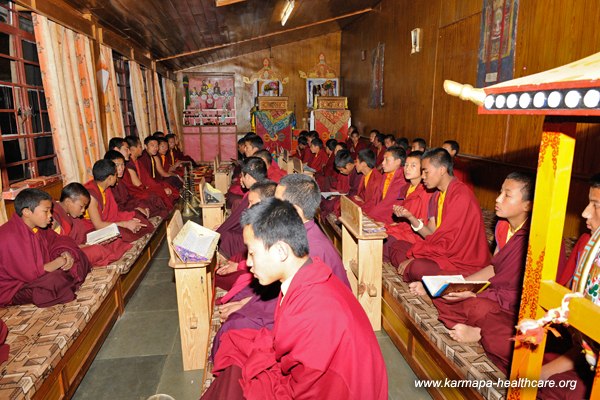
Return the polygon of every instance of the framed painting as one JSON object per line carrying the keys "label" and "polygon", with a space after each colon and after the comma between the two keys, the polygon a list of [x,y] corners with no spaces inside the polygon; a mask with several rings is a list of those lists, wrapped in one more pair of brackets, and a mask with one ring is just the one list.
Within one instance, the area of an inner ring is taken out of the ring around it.
{"label": "framed painting", "polygon": [[314,108],[314,101],[316,96],[324,96],[328,97],[339,96],[339,78],[306,78],[307,106],[309,108]]}

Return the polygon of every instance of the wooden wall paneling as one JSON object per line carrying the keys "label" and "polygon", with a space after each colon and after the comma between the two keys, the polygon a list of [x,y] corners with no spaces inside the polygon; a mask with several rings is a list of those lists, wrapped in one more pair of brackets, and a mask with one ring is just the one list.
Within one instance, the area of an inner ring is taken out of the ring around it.
{"label": "wooden wall paneling", "polygon": [[481,15],[483,4],[482,0],[441,0],[441,9],[439,26],[443,27],[459,21],[475,14]]}
{"label": "wooden wall paneling", "polygon": [[252,87],[243,83],[242,76],[249,77],[258,70],[262,68],[263,59],[272,56],[271,65],[281,76],[289,78],[289,82],[284,85],[283,96],[289,96],[289,103],[290,111],[295,111],[297,119],[298,126],[302,126],[306,105],[305,87],[306,81],[298,76],[298,70],[307,71],[313,68],[318,62],[320,53],[324,53],[328,64],[340,73],[340,57],[341,33],[337,32],[326,35],[274,47],[270,50],[264,50],[211,64],[194,67],[178,73],[178,82],[181,87],[182,76],[189,72],[202,72],[235,73],[236,109],[238,132],[246,132],[250,130],[250,109],[255,105],[252,96]]}
{"label": "wooden wall paneling", "polygon": [[573,167],[574,174],[579,174],[585,176],[589,176],[600,173],[600,121],[596,121],[593,123],[581,123],[577,124],[575,153]]}
{"label": "wooden wall paneling", "polygon": [[29,0],[17,0],[16,3],[24,6],[46,17],[71,29],[93,38],[93,30],[90,21],[87,19],[78,11],[69,6],[61,0],[45,0],[41,1]]}
{"label": "wooden wall paneling", "polygon": [[434,104],[431,128],[430,146],[440,146],[445,140],[454,139],[460,143],[462,153],[486,157],[496,160],[503,160],[504,139],[506,130],[507,116],[501,116],[477,115],[477,109],[472,103],[463,101],[446,94],[443,89],[443,80],[450,79],[459,82],[476,82],[476,70],[479,39],[480,14],[475,14],[456,23],[439,29],[438,55],[436,64],[435,81],[433,86],[434,94]]}
{"label": "wooden wall paneling", "polygon": [[[434,72],[437,41],[437,29],[439,22],[440,2],[416,2],[384,0],[380,4],[379,8],[351,25],[343,31],[342,60],[345,93],[349,98],[349,106],[353,113],[353,120],[364,134],[375,128],[381,131],[407,137],[427,136],[430,130],[433,84],[432,79]],[[384,82],[384,108],[375,110],[368,107],[371,67],[371,52],[379,42],[385,43]],[[415,28],[422,28],[422,52],[411,55],[410,31]],[[361,53],[366,50],[366,60],[361,61]]]}

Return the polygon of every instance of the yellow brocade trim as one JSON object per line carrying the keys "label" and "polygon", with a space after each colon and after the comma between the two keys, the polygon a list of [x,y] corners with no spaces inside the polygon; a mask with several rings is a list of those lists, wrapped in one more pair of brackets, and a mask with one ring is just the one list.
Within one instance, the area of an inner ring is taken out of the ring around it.
{"label": "yellow brocade trim", "polygon": [[438,200],[438,207],[437,214],[436,227],[437,229],[441,225],[443,208],[446,192],[441,192],[439,197]]}
{"label": "yellow brocade trim", "polygon": [[396,172],[391,172],[387,174],[386,177],[384,184],[382,196],[382,199],[385,198],[390,185],[392,180],[395,173]]}

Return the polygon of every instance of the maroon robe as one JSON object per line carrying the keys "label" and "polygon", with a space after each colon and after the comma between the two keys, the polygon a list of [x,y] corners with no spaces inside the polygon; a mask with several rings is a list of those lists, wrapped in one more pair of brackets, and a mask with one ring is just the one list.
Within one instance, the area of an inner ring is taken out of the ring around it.
{"label": "maroon robe", "polygon": [[[410,187],[410,184],[404,185],[400,192],[398,199],[394,204],[406,208],[416,218],[421,220],[427,224],[428,210],[429,203],[432,193],[427,191],[421,182],[409,196],[405,195]],[[421,236],[411,228],[410,224],[406,219],[399,222],[393,222],[390,224],[386,224],[386,230],[388,237],[391,236],[398,240],[403,240],[412,243],[423,240]]]}
{"label": "maroon robe", "polygon": [[193,158],[187,155],[186,155],[180,150],[176,147],[177,148],[170,149],[169,152],[173,154],[175,159],[175,163],[177,161],[191,162],[194,167],[197,167],[197,165]]}
{"label": "maroon robe", "polygon": [[[127,242],[132,242],[140,238],[146,234],[152,233],[154,229],[153,225],[149,222],[143,214],[138,211],[120,211],[110,187],[104,191],[104,202],[98,184],[93,180],[91,180],[84,185],[89,192],[91,196],[95,198],[98,205],[98,210],[100,214],[102,221],[109,222],[115,222],[127,221],[138,218],[144,226],[139,231],[135,233],[127,228],[119,227],[122,239]],[[93,223],[88,218],[83,220],[93,227]]]}
{"label": "maroon robe", "polygon": [[177,197],[179,196],[179,190],[183,187],[181,180],[174,176],[164,177],[159,174],[157,170],[156,163],[160,161],[157,160],[157,156],[151,156],[144,150],[138,160],[149,173],[150,177],[160,184],[165,185],[170,188]]}
{"label": "maroon robe", "polygon": [[363,202],[355,202],[362,207],[366,204],[370,204],[376,202],[376,193],[382,179],[383,178],[381,174],[377,169],[373,169],[370,174],[369,180],[365,186],[365,176],[362,174],[361,178],[358,191],[357,196],[361,198]]}
{"label": "maroon robe", "polygon": [[[32,303],[39,307],[47,307],[57,304],[69,302],[76,298],[75,293],[90,271],[90,265],[87,258],[71,238],[59,235],[50,228],[39,229],[34,233],[15,212],[8,222],[0,227],[0,296],[0,306],[4,307],[11,304],[27,304]],[[50,272],[44,271],[44,265],[60,256],[64,252],[68,252],[74,258],[74,264],[67,272],[60,269]]]}
{"label": "maroon robe", "polygon": [[375,151],[376,159],[376,168],[381,168],[382,163],[383,163],[386,150],[385,146],[382,145],[381,149],[378,151],[379,150],[374,147],[373,148],[374,153]]}
{"label": "maroon robe", "polygon": [[[89,260],[92,267],[106,266],[120,259],[126,251],[133,246],[119,238],[106,244],[87,245],[80,248],[85,254]],[[86,242],[86,235],[90,230],[88,225],[83,222],[81,218],[74,218],[68,215],[59,203],[55,202],[53,209],[53,217],[54,221],[59,227],[59,234],[71,237],[77,245],[84,245]]]}
{"label": "maroon robe", "polygon": [[[220,234],[219,251],[225,258],[229,259],[233,256],[238,254],[244,252],[246,248],[244,243],[242,234],[243,230],[240,221],[243,211],[247,209],[249,205],[246,192],[241,201],[235,209],[233,209],[231,214],[219,227],[216,231]],[[217,274],[217,281],[219,278]]]}
{"label": "maroon robe", "polygon": [[[252,285],[256,286],[257,282],[252,283],[252,276],[245,260],[239,263],[238,270],[245,271],[237,279],[230,291],[218,303],[222,304],[228,302],[238,301],[251,296],[249,302],[236,312],[231,314],[227,320],[223,323],[214,340],[211,354],[212,358],[217,353],[221,336],[229,330],[246,328],[257,329],[263,328],[272,329],[278,289],[274,294],[272,288],[265,290],[253,290]],[[329,239],[324,234],[313,220],[304,223],[309,246],[309,256],[315,260],[322,260],[345,286],[352,290],[343,264],[339,254]]]}
{"label": "maroon robe", "polygon": [[319,172],[323,169],[327,162],[327,156],[326,152],[322,149],[321,148],[311,161],[307,163],[309,167],[315,170],[315,172]]}
{"label": "maroon robe", "polygon": [[310,146],[306,146],[302,153],[302,155],[301,159],[304,164],[308,164],[312,162],[315,157],[315,154],[310,151]]}
{"label": "maroon robe", "polygon": [[[118,178],[116,185],[111,188],[112,192],[119,209],[125,211],[134,211],[138,208],[148,208],[150,216],[160,216],[163,220],[168,216],[169,212],[164,205],[163,201],[158,197],[150,192],[148,197],[142,199],[135,196],[130,192],[129,187],[122,178]],[[130,176],[128,171],[124,171],[123,177],[128,176],[131,182]]]}
{"label": "maroon robe", "polygon": [[0,365],[7,361],[8,360],[9,352],[10,348],[8,344],[5,343],[8,333],[8,329],[4,321],[0,320]]}
{"label": "maroon robe", "polygon": [[273,160],[267,171],[267,178],[272,181],[278,183],[280,182],[281,178],[288,174],[286,173],[288,172],[283,171],[275,161]]}
{"label": "maroon robe", "polygon": [[[221,348],[216,357],[213,371],[218,374],[227,368],[236,365],[242,369],[240,384],[246,399],[269,399],[296,398],[300,399],[351,398],[367,400],[382,400],[388,398],[388,385],[386,368],[378,343],[366,314],[352,293],[337,279],[333,279],[331,269],[318,260],[313,262],[309,259],[293,278],[285,296],[280,295],[277,304],[273,331],[245,329],[230,331],[223,335]],[[208,398],[224,398],[218,393],[212,393],[214,397],[204,396]],[[213,384],[220,385],[219,376]],[[225,384],[235,385],[237,380]]]}
{"label": "maroon robe", "polygon": [[473,185],[470,176],[469,169],[467,165],[460,157],[457,156],[453,158],[453,175],[468,186],[473,191]]}
{"label": "maroon robe", "polygon": [[[453,178],[448,187],[443,206],[441,224],[434,233],[406,248],[407,243],[399,241],[394,244],[394,248],[390,250],[390,259],[393,265],[397,265],[409,258],[414,259],[405,270],[404,277],[406,281],[420,280],[423,275],[458,274],[468,276],[490,264],[490,254],[483,224],[481,209],[472,191],[463,183]],[[439,191],[431,197],[428,218],[437,218],[437,206]]]}
{"label": "maroon robe", "polygon": [[368,216],[374,220],[390,224],[393,222],[393,206],[397,201],[402,191],[405,193],[406,188],[409,184],[404,178],[403,168],[398,168],[394,173],[385,196],[383,194],[387,174],[383,174],[380,182],[375,191],[374,195],[369,202],[366,202],[361,208]]}
{"label": "maroon robe", "polygon": [[[331,186],[331,191],[336,191],[340,193],[347,193],[348,198],[352,199],[357,195],[361,181],[361,175],[357,173],[355,167],[349,175],[344,175],[340,173],[337,174],[338,178]],[[340,198],[339,196],[334,196],[329,199],[323,199],[320,206],[322,215],[325,216],[333,212],[338,218],[341,215]]]}
{"label": "maroon robe", "polygon": [[154,180],[149,174],[148,170],[144,166],[144,165],[137,160],[130,159],[127,163],[126,167],[136,172],[143,186],[142,190],[147,190],[151,192],[160,197],[166,206],[168,210],[171,210],[177,200],[177,196],[175,196],[175,192],[168,196],[164,190],[164,187]]}
{"label": "maroon robe", "polygon": [[360,151],[364,149],[368,149],[370,146],[368,139],[361,137],[360,136],[358,141],[355,145],[351,138],[348,138],[346,142],[348,149],[352,157],[356,160]]}
{"label": "maroon robe", "polygon": [[575,272],[581,256],[585,248],[591,237],[590,233],[585,233],[580,236],[575,245],[566,264],[560,265],[557,272],[556,282],[568,288],[571,288],[572,283]]}

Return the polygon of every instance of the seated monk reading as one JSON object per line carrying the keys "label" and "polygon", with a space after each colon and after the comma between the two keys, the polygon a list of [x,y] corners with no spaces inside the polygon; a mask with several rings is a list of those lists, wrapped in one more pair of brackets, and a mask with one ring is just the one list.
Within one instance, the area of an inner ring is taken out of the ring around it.
{"label": "seated monk reading", "polygon": [[394,223],[386,224],[386,230],[388,237],[383,246],[383,255],[384,261],[389,262],[389,249],[395,241],[400,240],[413,243],[424,239],[420,235],[411,228],[411,224],[418,224],[418,220],[426,220],[427,216],[430,198],[432,193],[427,191],[422,183],[421,174],[421,158],[423,153],[419,151],[415,151],[410,153],[406,158],[404,169],[404,176],[409,181],[409,185],[404,185],[400,191],[398,198],[393,206]]}
{"label": "seated monk reading", "polygon": [[272,331],[244,329],[230,331],[223,335],[220,350],[216,356],[213,371],[217,377],[202,399],[278,398],[335,399],[353,398],[367,400],[382,400],[388,398],[388,385],[386,367],[376,338],[365,312],[351,292],[332,273],[330,268],[321,261],[309,257],[309,246],[302,220],[289,202],[273,199],[267,199],[245,211],[242,218],[244,241],[248,248],[247,264],[261,285],[268,285],[277,281],[281,282],[281,293],[276,303],[274,327]]}
{"label": "seated monk reading", "polygon": [[358,192],[355,197],[351,197],[349,198],[361,207],[365,204],[370,204],[376,202],[376,193],[382,179],[382,175],[376,168],[376,162],[375,154],[370,148],[359,151],[356,161],[356,172],[362,175],[359,186]]}
{"label": "seated monk reading", "polygon": [[306,134],[305,136],[300,136],[298,139],[297,149],[295,154],[292,156],[299,159],[304,163],[306,164],[307,154],[311,151],[308,147],[308,139],[306,135],[309,133],[306,131],[302,131],[307,133]]}
{"label": "seated monk reading", "polygon": [[[347,194],[348,198],[353,198],[357,195],[361,180],[361,176],[357,172],[353,158],[348,150],[339,150],[335,156],[335,166],[338,172],[335,180],[331,187],[330,186],[331,191],[336,191],[343,194]],[[341,213],[339,196],[333,196],[329,199],[323,199],[321,202],[321,211],[323,215],[327,215],[333,212],[338,218]]]}
{"label": "seated monk reading", "polygon": [[89,226],[83,222],[81,218],[88,206],[91,198],[88,190],[81,184],[73,181],[62,189],[60,201],[55,203],[53,209],[53,228],[58,234],[71,237],[86,255],[89,260],[92,267],[105,266],[121,258],[126,251],[130,249],[132,245],[119,238],[107,243],[90,245],[86,245],[86,235],[89,231]]}
{"label": "seated monk reading", "polygon": [[328,159],[327,154],[323,148],[323,141],[319,138],[313,138],[310,144],[310,152],[315,156],[307,165],[311,168],[315,170],[315,172],[319,172],[324,168],[326,164]]}
{"label": "seated monk reading", "polygon": [[[235,209],[242,199],[244,195],[244,189],[241,184],[240,178],[241,174],[236,178],[234,177],[226,194],[226,206],[230,209]],[[262,138],[253,133],[248,133],[244,139],[244,154],[246,159],[255,155],[258,151],[263,149],[264,144]]]}
{"label": "seated monk reading", "polygon": [[168,210],[164,207],[164,203],[158,197],[154,196],[143,199],[136,198],[129,190],[129,187],[124,182],[124,177],[130,175],[125,170],[125,165],[126,161],[124,156],[119,152],[114,150],[110,150],[105,154],[104,159],[113,161],[116,167],[117,173],[117,183],[111,189],[120,211],[138,211],[146,217],[155,216],[159,216],[164,220],[168,215]]}
{"label": "seated monk reading", "polygon": [[87,212],[83,221],[87,223],[89,231],[103,228],[115,222],[119,229],[122,239],[127,242],[132,242],[138,239],[144,235],[153,231],[153,226],[140,211],[120,211],[111,189],[117,183],[116,166],[112,161],[102,159],[95,163],[92,170],[94,178],[84,185],[91,195],[90,203]]}
{"label": "seated monk reading", "polygon": [[324,168],[313,176],[319,186],[320,190],[325,192],[334,191],[333,187],[336,185],[337,180],[341,175],[335,165],[335,157],[338,152],[343,149],[345,150],[347,146],[342,142],[338,142],[334,139],[329,139],[326,143],[325,150],[328,156],[327,162]]}
{"label": "seated monk reading", "polygon": [[[434,303],[439,313],[439,320],[450,329],[450,337],[459,342],[475,342],[480,341],[488,356],[503,372],[507,373],[514,344],[510,339],[515,335],[514,328],[517,321],[528,244],[530,216],[535,183],[534,177],[523,173],[514,172],[508,175],[503,184],[499,195],[496,200],[496,214],[500,219],[495,228],[496,249],[490,265],[464,278],[467,280],[490,281],[490,286],[478,294],[469,291],[449,294],[440,299],[434,299]],[[421,282],[412,282],[409,286],[412,293],[425,294]]]}
{"label": "seated monk reading", "polygon": [[75,293],[90,271],[90,265],[88,259],[70,237],[59,235],[49,227],[51,222],[53,201],[49,194],[37,189],[23,189],[14,200],[15,213],[8,222],[0,226],[0,306],[4,307],[10,305],[33,304],[39,307],[47,307],[57,304],[70,302],[76,298]]}
{"label": "seated monk reading", "polygon": [[[160,197],[168,210],[172,210],[180,195],[169,186],[162,185],[151,177],[150,172],[143,163],[139,160],[143,153],[143,149],[140,139],[134,136],[127,136],[126,140],[129,146],[130,153],[129,160],[126,165],[132,184],[141,190],[150,192]],[[127,178],[123,180],[127,183]]]}
{"label": "seated monk reading", "polygon": [[279,183],[279,182],[283,176],[287,175],[287,172],[283,171],[279,166],[273,159],[271,154],[267,149],[263,149],[256,152],[254,156],[259,157],[264,161],[267,166],[267,178],[272,181]]}
{"label": "seated monk reading", "polygon": [[467,277],[490,264],[490,255],[483,224],[481,209],[472,191],[463,183],[455,179],[452,174],[452,160],[447,151],[441,148],[436,148],[425,152],[421,162],[424,185],[430,190],[438,190],[430,199],[427,224],[420,220],[413,227],[425,240],[412,243],[401,240],[395,241],[389,249],[389,257],[392,263],[407,282],[418,281],[425,275],[444,275],[461,274]]}
{"label": "seated monk reading", "polygon": [[[561,354],[545,352],[540,379],[554,381],[555,385],[552,389],[547,388],[538,390],[538,398],[545,399],[571,399],[590,398],[590,393],[594,380],[595,365],[592,369],[586,360],[588,356],[583,353],[584,348],[597,359],[598,355],[596,347],[593,342],[579,333],[575,333],[570,348],[562,349]],[[592,235],[600,228],[600,174],[596,174],[591,179],[587,205],[582,214],[589,232],[582,234],[574,247],[566,264],[558,268],[557,275],[557,282],[575,291],[579,290],[584,267],[581,256]],[[595,280],[589,278],[583,288],[584,296],[593,301],[596,305],[600,305],[597,296],[593,298]],[[567,388],[559,388],[559,383],[567,380],[576,380],[574,391]],[[589,276],[594,276],[598,265],[594,264]]]}
{"label": "seated monk reading", "polygon": [[406,153],[400,147],[394,147],[386,149],[382,165],[384,174],[370,201],[365,203],[361,207],[364,213],[374,220],[389,224],[393,222],[393,205],[397,200],[401,192],[406,190],[405,188],[408,184],[405,179],[403,166],[406,159]]}

